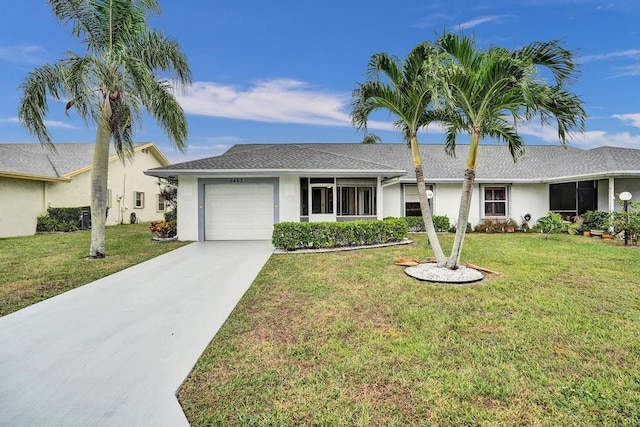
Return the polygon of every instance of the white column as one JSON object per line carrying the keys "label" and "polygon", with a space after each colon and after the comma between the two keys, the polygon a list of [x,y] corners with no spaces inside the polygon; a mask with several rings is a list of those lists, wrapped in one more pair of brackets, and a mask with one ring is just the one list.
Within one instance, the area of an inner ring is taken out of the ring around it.
{"label": "white column", "polygon": [[608,180],[608,212],[612,212],[615,211],[615,186],[614,181],[616,180],[612,177],[611,176]]}

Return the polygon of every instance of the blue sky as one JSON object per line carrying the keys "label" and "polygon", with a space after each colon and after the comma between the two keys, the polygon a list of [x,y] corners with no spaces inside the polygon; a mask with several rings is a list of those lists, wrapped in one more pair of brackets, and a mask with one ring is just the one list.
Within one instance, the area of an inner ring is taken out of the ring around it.
{"label": "blue sky", "polygon": [[[633,0],[404,0],[400,1],[364,0],[192,0],[188,1],[164,0],[162,17],[152,19],[152,25],[178,40],[188,57],[195,85],[180,98],[189,123],[188,153],[184,155],[174,150],[154,120],[145,120],[136,132],[136,141],[154,141],[173,162],[220,154],[236,143],[319,142],[360,142],[363,137],[350,126],[349,107],[351,92],[363,78],[371,54],[385,52],[402,57],[419,42],[435,39],[444,29],[474,35],[482,48],[494,45],[515,48],[536,41],[561,40],[564,46],[576,52],[581,64],[579,82],[572,87],[583,98],[588,115],[586,133],[571,143],[577,147],[589,148],[604,145],[640,148],[640,2]],[[19,85],[33,67],[60,59],[68,49],[81,53],[83,47],[70,35],[70,29],[55,21],[46,1],[13,1],[3,6],[3,25],[0,30],[0,142],[36,142],[16,120],[20,95]],[[51,102],[48,123],[55,142],[93,142],[96,128],[84,124],[77,115],[64,116],[64,103]],[[555,130],[532,123],[520,128],[527,144],[556,144]],[[402,142],[400,133],[392,129],[387,115],[377,115],[369,128],[386,142]],[[435,127],[420,135],[420,143],[441,143],[444,137]],[[467,143],[462,135],[458,143]]]}

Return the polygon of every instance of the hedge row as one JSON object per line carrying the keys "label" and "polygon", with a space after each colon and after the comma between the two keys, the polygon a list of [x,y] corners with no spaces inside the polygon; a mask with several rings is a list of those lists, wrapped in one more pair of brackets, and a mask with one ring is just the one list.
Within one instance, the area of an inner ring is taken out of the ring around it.
{"label": "hedge row", "polygon": [[[434,227],[437,232],[446,232],[451,231],[452,227],[449,219],[447,215],[434,215],[433,218]],[[413,217],[404,217],[408,225],[409,232],[424,232],[425,230],[424,222],[423,217],[419,216],[415,216]]]}
{"label": "hedge row", "polygon": [[403,218],[390,218],[381,221],[375,220],[367,220],[343,222],[325,222],[311,223],[285,222],[275,224],[272,241],[275,247],[290,251],[296,249],[345,247],[386,243],[399,241],[407,237],[408,232],[407,223]]}
{"label": "hedge row", "polygon": [[78,230],[80,225],[80,219],[83,211],[89,211],[90,207],[48,207],[46,215],[39,216],[37,219],[36,232],[69,232]]}

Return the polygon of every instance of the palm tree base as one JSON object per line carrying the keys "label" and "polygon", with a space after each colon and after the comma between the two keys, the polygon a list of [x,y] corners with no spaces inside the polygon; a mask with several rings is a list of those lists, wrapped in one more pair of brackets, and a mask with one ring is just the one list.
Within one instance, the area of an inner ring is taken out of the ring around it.
{"label": "palm tree base", "polygon": [[445,267],[441,267],[434,263],[424,263],[416,266],[409,267],[405,269],[405,273],[410,276],[419,280],[437,283],[456,284],[463,284],[477,282],[485,278],[484,277],[483,273],[477,270],[463,266],[461,266],[454,270]]}

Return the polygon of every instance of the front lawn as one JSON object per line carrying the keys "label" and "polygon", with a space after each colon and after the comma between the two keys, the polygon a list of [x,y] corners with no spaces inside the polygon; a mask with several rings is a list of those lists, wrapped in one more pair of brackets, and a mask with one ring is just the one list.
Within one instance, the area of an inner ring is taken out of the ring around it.
{"label": "front lawn", "polygon": [[149,224],[138,224],[106,227],[106,242],[107,258],[92,260],[86,258],[89,252],[90,230],[69,233],[43,234],[32,236],[0,239],[0,317],[25,307],[157,256],[182,246],[185,242],[158,243],[150,240],[152,236],[149,230]]}
{"label": "front lawn", "polygon": [[[273,256],[203,355],[178,395],[190,422],[195,426],[214,425],[399,425],[546,425],[571,426],[640,424],[640,247],[622,247],[605,241],[566,235],[551,236],[547,241],[539,234],[468,234],[462,257],[465,261],[504,273],[474,285],[457,286],[422,283],[408,277],[392,262],[399,257],[428,257],[424,235],[414,235],[414,245],[347,252]],[[452,234],[443,236],[445,250],[451,246]]]}

